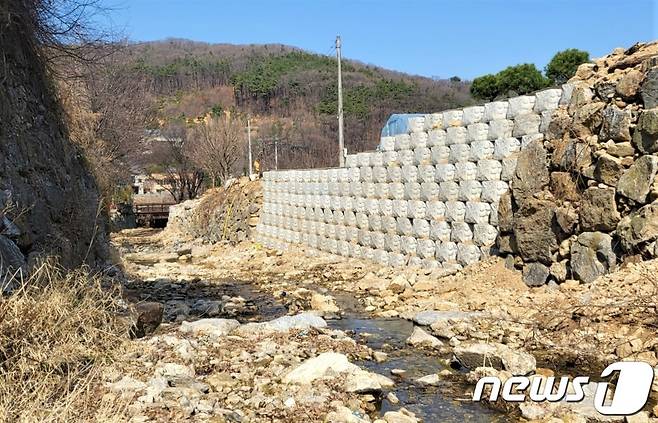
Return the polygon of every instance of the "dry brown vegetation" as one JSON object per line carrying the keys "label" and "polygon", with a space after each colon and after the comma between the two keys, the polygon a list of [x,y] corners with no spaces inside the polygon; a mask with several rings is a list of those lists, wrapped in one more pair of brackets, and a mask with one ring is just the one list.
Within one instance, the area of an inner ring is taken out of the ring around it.
{"label": "dry brown vegetation", "polygon": [[110,416],[119,420],[123,411],[116,404],[104,403],[99,385],[102,368],[113,361],[120,351],[127,328],[125,322],[119,318],[120,306],[117,294],[101,287],[101,279],[81,270],[65,272],[57,266],[47,262],[34,271],[10,296],[0,297],[0,421],[108,421]]}

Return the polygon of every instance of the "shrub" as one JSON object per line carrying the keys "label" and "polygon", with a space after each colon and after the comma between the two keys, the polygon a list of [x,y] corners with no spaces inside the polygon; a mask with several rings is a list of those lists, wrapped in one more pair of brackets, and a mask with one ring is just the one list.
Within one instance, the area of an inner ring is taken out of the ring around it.
{"label": "shrub", "polygon": [[588,52],[576,49],[568,49],[557,53],[556,53],[546,67],[545,70],[546,75],[551,82],[555,84],[560,84],[565,82],[569,79],[574,76],[579,65],[589,61],[589,54]]}
{"label": "shrub", "polygon": [[521,65],[511,66],[503,70],[497,74],[499,93],[505,95],[513,96],[526,94],[540,89],[545,87],[549,84],[547,80],[535,66],[534,64],[519,64]]}

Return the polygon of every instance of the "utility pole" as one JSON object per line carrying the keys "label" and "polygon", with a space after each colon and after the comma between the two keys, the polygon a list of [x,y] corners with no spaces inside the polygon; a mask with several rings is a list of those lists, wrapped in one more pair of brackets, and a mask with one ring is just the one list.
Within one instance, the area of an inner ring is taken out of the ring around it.
{"label": "utility pole", "polygon": [[341,40],[340,36],[336,36],[336,49],[338,68],[338,115],[339,137],[339,166],[344,168],[345,162],[344,136],[343,131],[343,109],[342,86],[341,54]]}
{"label": "utility pole", "polygon": [[252,168],[252,152],[251,135],[251,131],[250,120],[248,117],[247,121],[248,131],[248,159],[249,171],[248,169],[249,178],[251,179],[253,175]]}
{"label": "utility pole", "polygon": [[275,136],[274,141],[274,145],[275,163],[275,170],[278,170],[278,140]]}

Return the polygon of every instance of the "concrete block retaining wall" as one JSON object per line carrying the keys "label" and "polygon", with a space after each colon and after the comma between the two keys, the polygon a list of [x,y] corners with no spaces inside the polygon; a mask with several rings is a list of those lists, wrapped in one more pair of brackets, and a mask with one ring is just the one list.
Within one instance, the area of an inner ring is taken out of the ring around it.
{"label": "concrete block retaining wall", "polygon": [[561,88],[545,90],[534,94],[410,119],[408,134],[382,138],[378,151],[347,155],[346,168],[273,171],[263,174],[264,204],[257,230],[257,240],[270,247],[284,249],[290,244],[302,244],[312,248],[344,256],[369,259],[391,266],[409,265],[430,268],[457,268],[474,263],[495,252],[495,243],[498,232],[498,200],[507,191],[516,166],[516,156],[529,142],[543,138],[555,108],[570,101],[571,87],[567,84]]}

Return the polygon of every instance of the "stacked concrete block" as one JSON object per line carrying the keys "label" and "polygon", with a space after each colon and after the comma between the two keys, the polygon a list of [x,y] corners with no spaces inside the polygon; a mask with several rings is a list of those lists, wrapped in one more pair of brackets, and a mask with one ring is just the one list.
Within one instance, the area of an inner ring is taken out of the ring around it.
{"label": "stacked concrete block", "polygon": [[377,151],[347,155],[345,168],[265,172],[263,179],[264,203],[257,231],[257,238],[270,247],[283,249],[290,244],[301,243],[311,248],[345,256],[368,259],[390,266],[422,266],[428,269],[440,267],[452,269],[471,264],[492,253],[498,233],[498,201],[509,189],[509,183],[516,169],[516,159],[520,151],[531,141],[542,138],[548,120],[564,96],[562,89],[551,89],[534,94],[472,107],[413,117],[408,122],[409,133],[382,137]]}

